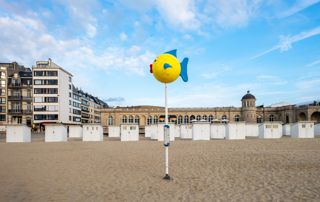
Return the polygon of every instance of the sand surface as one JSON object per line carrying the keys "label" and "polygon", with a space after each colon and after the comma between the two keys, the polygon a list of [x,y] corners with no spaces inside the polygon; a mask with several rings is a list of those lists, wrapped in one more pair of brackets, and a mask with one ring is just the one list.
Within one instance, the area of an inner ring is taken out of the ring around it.
{"label": "sand surface", "polygon": [[40,141],[29,143],[5,143],[0,140],[0,201],[320,201],[320,138],[312,139],[297,139],[283,138],[278,140],[261,140],[255,139],[232,141],[221,140],[211,141],[186,141],[180,140],[173,142],[170,148],[170,173],[174,180],[170,181],[161,180],[164,174],[164,150],[161,142],[143,140],[138,142],[129,142],[109,141],[93,143],[77,141],[73,141],[66,143],[45,143]]}

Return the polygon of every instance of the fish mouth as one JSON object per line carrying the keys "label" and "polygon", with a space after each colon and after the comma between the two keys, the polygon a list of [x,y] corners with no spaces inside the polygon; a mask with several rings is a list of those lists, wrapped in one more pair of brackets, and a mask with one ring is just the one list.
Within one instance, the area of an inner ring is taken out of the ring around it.
{"label": "fish mouth", "polygon": [[150,64],[150,73],[153,73],[152,64]]}

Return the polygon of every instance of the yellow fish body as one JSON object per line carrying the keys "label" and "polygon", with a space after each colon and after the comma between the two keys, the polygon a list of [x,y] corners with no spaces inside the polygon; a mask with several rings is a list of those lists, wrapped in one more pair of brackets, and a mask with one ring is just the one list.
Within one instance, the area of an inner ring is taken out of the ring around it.
{"label": "yellow fish body", "polygon": [[150,72],[153,73],[154,77],[159,81],[163,83],[170,83],[174,81],[180,76],[182,77],[183,81],[188,82],[187,69],[188,58],[184,58],[182,62],[180,63],[176,56],[176,50],[172,50],[172,51],[167,52],[158,56],[150,66]]}

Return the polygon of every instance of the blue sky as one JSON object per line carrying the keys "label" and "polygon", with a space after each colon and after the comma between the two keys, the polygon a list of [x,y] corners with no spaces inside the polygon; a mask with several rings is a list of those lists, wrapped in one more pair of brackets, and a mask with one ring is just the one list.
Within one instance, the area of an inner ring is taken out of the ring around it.
{"label": "blue sky", "polygon": [[169,85],[169,107],[195,107],[240,106],[240,98],[249,90],[257,97],[257,104],[269,105],[280,102],[288,102],[292,104],[320,99],[320,0],[312,0],[283,1],[277,0],[229,0],[157,0],[153,1],[143,0],[96,1],[92,0],[44,1],[8,1],[0,0],[0,43],[1,49],[0,62],[9,62],[16,61],[30,68],[36,61],[51,58],[56,63],[73,73],[75,85],[107,101],[111,105],[164,105],[164,86],[155,80],[149,72],[149,66],[158,54],[174,49],[178,49],[178,58],[190,57],[188,68],[189,82],[185,83],[180,79]]}

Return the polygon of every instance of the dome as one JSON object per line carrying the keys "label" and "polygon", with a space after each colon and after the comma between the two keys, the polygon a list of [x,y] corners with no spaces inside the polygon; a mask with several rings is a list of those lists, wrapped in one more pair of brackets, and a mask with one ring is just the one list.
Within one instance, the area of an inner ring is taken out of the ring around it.
{"label": "dome", "polygon": [[251,94],[249,90],[248,89],[246,96],[245,94],[242,98],[242,100],[248,99],[252,99],[256,100],[255,96]]}

